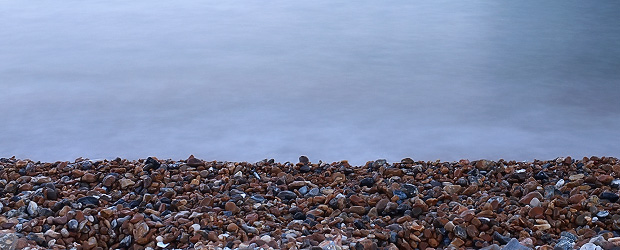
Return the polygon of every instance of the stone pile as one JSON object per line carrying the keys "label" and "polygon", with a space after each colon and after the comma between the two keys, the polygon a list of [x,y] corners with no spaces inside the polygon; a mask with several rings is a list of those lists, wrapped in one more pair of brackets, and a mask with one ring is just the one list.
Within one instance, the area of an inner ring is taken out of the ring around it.
{"label": "stone pile", "polygon": [[272,160],[264,160],[257,163],[205,161],[190,156],[186,161],[160,160],[154,157],[135,161],[121,159],[107,160],[78,159],[73,162],[42,163],[12,158],[0,158],[0,249],[312,249],[533,249],[620,249],[620,212],[619,193],[620,161],[610,157],[593,157],[574,160],[569,157],[546,161],[523,162],[486,160],[449,162],[422,162],[407,158],[395,163],[377,160],[362,166],[352,166],[346,161],[331,163],[312,163],[303,155],[298,163],[277,163]]}

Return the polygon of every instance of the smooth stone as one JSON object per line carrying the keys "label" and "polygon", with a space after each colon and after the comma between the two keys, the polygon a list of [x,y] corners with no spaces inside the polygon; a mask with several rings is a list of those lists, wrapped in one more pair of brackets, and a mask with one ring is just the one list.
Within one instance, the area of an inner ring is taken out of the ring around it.
{"label": "smooth stone", "polygon": [[304,164],[308,164],[309,162],[309,158],[307,156],[303,155],[299,157],[299,162]]}
{"label": "smooth stone", "polygon": [[82,181],[88,183],[92,183],[97,182],[97,175],[91,173],[87,173],[83,175],[81,179]]}
{"label": "smooth stone", "polygon": [[616,202],[620,199],[619,198],[618,194],[610,192],[602,192],[599,196],[600,199],[605,199],[610,201],[611,202]]}
{"label": "smooth stone", "polygon": [[606,185],[608,185],[615,179],[610,175],[601,175],[597,177],[597,180]]}
{"label": "smooth stone", "polygon": [[610,183],[610,187],[615,188],[620,188],[620,179],[616,179],[614,180]]}
{"label": "smooth stone", "polygon": [[307,173],[311,171],[311,166],[309,165],[304,165],[300,167],[300,173]]}
{"label": "smooth stone", "polygon": [[119,181],[119,182],[121,186],[121,188],[125,189],[126,188],[132,186],[136,185],[135,184],[135,182],[129,179],[125,178],[124,178],[120,180]]}
{"label": "smooth stone", "polygon": [[573,181],[577,180],[582,179],[584,178],[584,174],[577,174],[569,176],[569,180]]}
{"label": "smooth stone", "polygon": [[236,232],[238,230],[238,226],[236,224],[232,223],[230,223],[229,225],[228,223],[227,230],[227,231],[232,232]]}
{"label": "smooth stone", "polygon": [[298,190],[301,195],[305,195],[307,194],[309,190],[308,191],[308,186],[304,186],[302,187],[298,189],[300,190]]}
{"label": "smooth stone", "polygon": [[287,191],[282,191],[278,193],[277,197],[278,197],[283,200],[289,200],[296,199],[297,197],[297,196],[294,192],[286,190]]}
{"label": "smooth stone", "polygon": [[36,202],[32,201],[30,201],[28,205],[26,210],[28,214],[32,217],[36,217],[38,214],[38,206]]}
{"label": "smooth stone", "polygon": [[540,207],[532,207],[528,213],[528,216],[532,218],[543,218],[544,208]]}
{"label": "smooth stone", "polygon": [[530,202],[530,206],[535,207],[539,207],[541,204],[540,200],[538,198],[534,197]]}
{"label": "smooth stone", "polygon": [[51,188],[47,187],[44,190],[45,195],[46,193],[46,198],[49,200],[54,200],[58,199],[58,192],[55,188]]}
{"label": "smooth stone", "polygon": [[600,218],[604,218],[608,216],[609,216],[610,212],[609,214],[609,211],[603,211],[605,210],[597,212],[596,216]]}
{"label": "smooth stone", "polygon": [[577,194],[570,196],[568,200],[571,204],[575,204],[579,203],[584,200],[585,200],[585,196],[582,194]]}
{"label": "smooth stone", "polygon": [[240,209],[234,202],[230,202],[230,201],[225,204],[225,210],[228,211],[232,212],[234,214],[238,213],[240,210]]}
{"label": "smooth stone", "polygon": [[104,177],[102,181],[102,185],[106,187],[112,187],[112,186],[116,181],[116,176],[111,174],[109,174]]}
{"label": "smooth stone", "polygon": [[68,221],[66,225],[67,225],[68,230],[72,231],[76,231],[78,230],[78,226],[79,224],[77,220],[76,219],[72,219]]}
{"label": "smooth stone", "polygon": [[88,205],[95,206],[99,206],[99,199],[95,197],[91,196],[86,196],[78,199],[77,202],[80,203],[85,206],[90,206]]}
{"label": "smooth stone", "polygon": [[374,179],[369,177],[367,178],[365,178],[361,180],[359,185],[361,186],[372,187],[375,183]]}
{"label": "smooth stone", "polygon": [[387,198],[383,198],[385,199],[382,199],[376,203],[375,207],[378,213],[380,214],[384,211],[387,206],[388,202],[390,202]]}
{"label": "smooth stone", "polygon": [[458,194],[462,188],[460,185],[446,185],[448,186],[444,186],[444,191],[445,191],[449,194]]}
{"label": "smooth stone", "polygon": [[367,212],[366,211],[365,207],[361,206],[351,206],[349,209],[349,211],[350,213],[354,213],[359,215],[363,215]]}

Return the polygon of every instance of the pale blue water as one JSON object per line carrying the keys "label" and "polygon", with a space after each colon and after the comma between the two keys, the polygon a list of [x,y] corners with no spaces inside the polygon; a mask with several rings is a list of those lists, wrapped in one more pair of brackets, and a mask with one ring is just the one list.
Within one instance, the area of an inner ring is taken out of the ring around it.
{"label": "pale blue water", "polygon": [[309,156],[312,161],[336,161],[346,159],[358,164],[381,157],[395,162],[406,156],[418,160],[499,159],[529,160],[554,158],[560,156],[620,155],[620,2],[614,1],[166,1],[0,1],[0,155],[45,161],[72,160],[80,156],[91,158],[143,158],[154,155],[160,158],[185,159],[190,153],[207,160],[256,161],[266,158],[294,162],[301,153]]}

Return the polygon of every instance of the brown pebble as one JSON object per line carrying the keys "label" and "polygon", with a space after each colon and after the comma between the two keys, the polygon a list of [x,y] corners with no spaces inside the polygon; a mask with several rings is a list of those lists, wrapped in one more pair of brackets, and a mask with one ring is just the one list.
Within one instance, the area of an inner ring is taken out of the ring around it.
{"label": "brown pebble", "polygon": [[230,201],[225,204],[225,210],[228,211],[232,212],[234,214],[238,213],[240,210],[240,209],[234,202],[230,202]]}
{"label": "brown pebble", "polygon": [[230,223],[229,225],[228,223],[227,230],[227,231],[232,232],[236,232],[238,230],[238,226],[236,224],[232,223]]}
{"label": "brown pebble", "polygon": [[576,204],[581,202],[581,201],[585,200],[585,196],[581,194],[577,194],[570,196],[570,197],[568,201],[572,204]]}

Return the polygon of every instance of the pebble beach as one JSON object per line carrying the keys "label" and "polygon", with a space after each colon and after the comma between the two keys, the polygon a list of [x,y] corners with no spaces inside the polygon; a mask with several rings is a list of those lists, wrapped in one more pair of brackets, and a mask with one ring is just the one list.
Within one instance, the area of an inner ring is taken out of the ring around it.
{"label": "pebble beach", "polygon": [[266,159],[255,163],[244,162],[206,161],[192,156],[184,160],[166,160],[153,157],[137,160],[116,159],[102,160],[77,159],[71,162],[38,162],[26,159],[0,158],[0,249],[310,249],[314,250],[425,249],[620,249],[620,161],[614,157],[557,158],[552,160],[523,162],[500,160],[421,161],[407,158],[395,163],[380,159],[358,166],[351,166],[347,161],[333,162],[312,162],[304,155],[298,161],[281,163]]}

